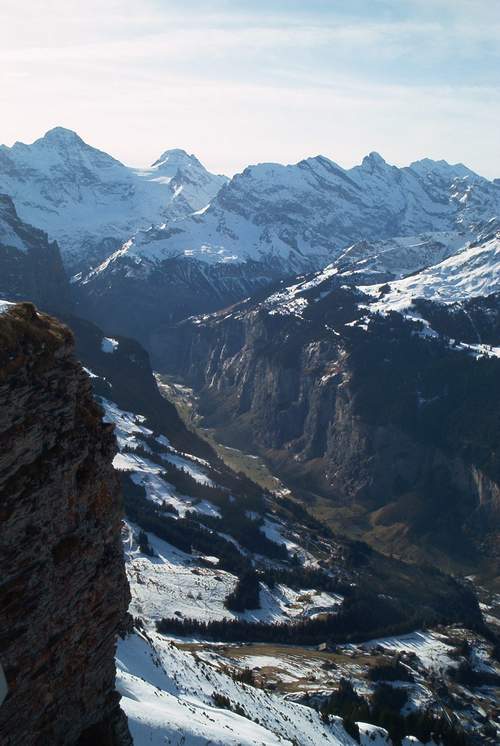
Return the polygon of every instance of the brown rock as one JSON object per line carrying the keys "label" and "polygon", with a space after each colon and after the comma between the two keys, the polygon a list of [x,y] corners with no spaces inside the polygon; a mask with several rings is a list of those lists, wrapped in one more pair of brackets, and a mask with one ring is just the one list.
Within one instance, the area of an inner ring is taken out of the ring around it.
{"label": "brown rock", "polygon": [[0,708],[0,742],[5,746],[50,746],[58,744],[131,744],[128,728],[115,691],[115,647],[117,631],[122,623],[129,599],[120,538],[121,512],[119,489],[112,466],[116,445],[112,426],[102,422],[102,411],[93,398],[89,380],[73,354],[73,337],[66,327],[27,304],[20,304],[0,317],[0,658],[10,692]]}

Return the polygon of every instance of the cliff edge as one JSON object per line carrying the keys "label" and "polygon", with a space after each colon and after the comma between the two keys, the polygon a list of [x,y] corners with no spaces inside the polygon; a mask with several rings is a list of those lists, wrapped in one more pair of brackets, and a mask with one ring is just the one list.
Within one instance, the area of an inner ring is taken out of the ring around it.
{"label": "cliff edge", "polygon": [[73,336],[65,326],[26,303],[10,307],[0,317],[0,607],[1,611],[0,656],[9,691],[0,709],[0,734],[4,746],[63,744],[122,746],[131,743],[126,720],[119,707],[119,697],[115,690],[115,643],[129,600],[120,539],[121,515],[119,488],[112,466],[116,446],[112,426],[102,422],[102,411],[92,396],[90,380],[74,356]]}

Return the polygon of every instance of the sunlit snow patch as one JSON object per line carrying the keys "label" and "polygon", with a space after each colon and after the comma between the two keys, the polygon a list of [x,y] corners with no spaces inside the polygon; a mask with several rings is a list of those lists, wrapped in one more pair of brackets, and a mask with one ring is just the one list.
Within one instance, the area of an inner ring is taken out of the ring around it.
{"label": "sunlit snow patch", "polygon": [[16,304],[5,300],[0,300],[0,314],[2,314],[8,311],[11,307],[15,305]]}
{"label": "sunlit snow patch", "polygon": [[101,344],[101,348],[102,352],[109,353],[114,353],[119,346],[119,342],[113,338],[103,337]]}

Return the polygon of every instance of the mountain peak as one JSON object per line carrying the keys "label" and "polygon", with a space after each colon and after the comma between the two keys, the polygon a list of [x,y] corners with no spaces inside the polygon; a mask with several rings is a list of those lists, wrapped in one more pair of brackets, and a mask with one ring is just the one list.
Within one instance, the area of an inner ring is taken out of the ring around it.
{"label": "mountain peak", "polygon": [[372,169],[379,166],[383,166],[388,165],[384,159],[380,154],[375,151],[371,151],[368,155],[364,157],[362,163],[362,167],[369,167]]}
{"label": "mountain peak", "polygon": [[455,176],[461,177],[470,176],[478,176],[473,171],[461,163],[451,164],[444,159],[436,160],[429,158],[422,158],[422,159],[415,161],[410,164],[409,168],[421,174],[431,174],[429,173],[439,174],[446,177]]}
{"label": "mountain peak", "polygon": [[72,130],[60,126],[56,126],[46,132],[44,136],[36,142],[43,142],[51,144],[67,144],[74,145],[76,144],[81,145],[85,143],[78,134]]}
{"label": "mountain peak", "polygon": [[165,151],[162,154],[152,165],[152,167],[175,172],[178,168],[187,167],[202,167],[202,165],[195,155],[187,153],[184,149],[178,148],[173,148]]}

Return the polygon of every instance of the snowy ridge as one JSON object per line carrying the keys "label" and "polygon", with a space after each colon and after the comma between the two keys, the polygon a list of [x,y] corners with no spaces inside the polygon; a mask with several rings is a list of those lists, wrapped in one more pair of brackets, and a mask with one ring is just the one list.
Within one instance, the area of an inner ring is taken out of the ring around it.
{"label": "snowy ridge", "polygon": [[197,159],[180,151],[167,151],[153,167],[140,171],[129,168],[107,154],[88,145],[75,132],[57,126],[30,145],[18,142],[12,147],[0,146],[0,191],[11,196],[22,219],[46,231],[51,239],[57,239],[67,266],[86,266],[110,253],[139,228],[188,214],[205,206],[225,182],[225,177],[210,175]]}
{"label": "snowy ridge", "polygon": [[478,296],[486,296],[500,291],[500,231],[497,221],[491,221],[491,231],[485,231],[486,237],[465,247],[445,260],[410,277],[390,283],[388,289],[380,296],[381,285],[359,287],[362,291],[377,299],[370,307],[371,311],[386,312],[392,310],[403,312],[410,308],[414,299],[423,298],[445,304]]}
{"label": "snowy ridge", "polygon": [[[420,261],[408,259],[412,270],[448,255],[454,239],[449,233],[462,230],[472,222],[491,217],[500,210],[500,191],[497,186],[461,165],[457,166],[426,160],[401,169],[389,165],[377,154],[371,153],[360,166],[346,170],[322,156],[305,160],[295,165],[263,164],[248,167],[229,182],[202,213],[190,216],[175,225],[137,233],[115,257],[116,262],[125,255],[157,263],[169,257],[195,257],[210,262],[260,261],[277,262],[288,272],[310,270],[328,263],[354,240],[380,240],[400,236],[417,236],[424,231],[431,235],[421,238]],[[411,245],[396,241],[392,254],[413,254]]]}
{"label": "snowy ridge", "polygon": [[366,277],[373,275],[375,282],[379,276],[385,276],[389,279],[398,279],[441,261],[455,253],[475,237],[472,231],[445,231],[406,237],[397,237],[383,241],[370,242],[366,241],[358,242],[347,248],[336,261],[335,265],[339,268],[339,274],[351,282],[360,282],[366,283]]}

